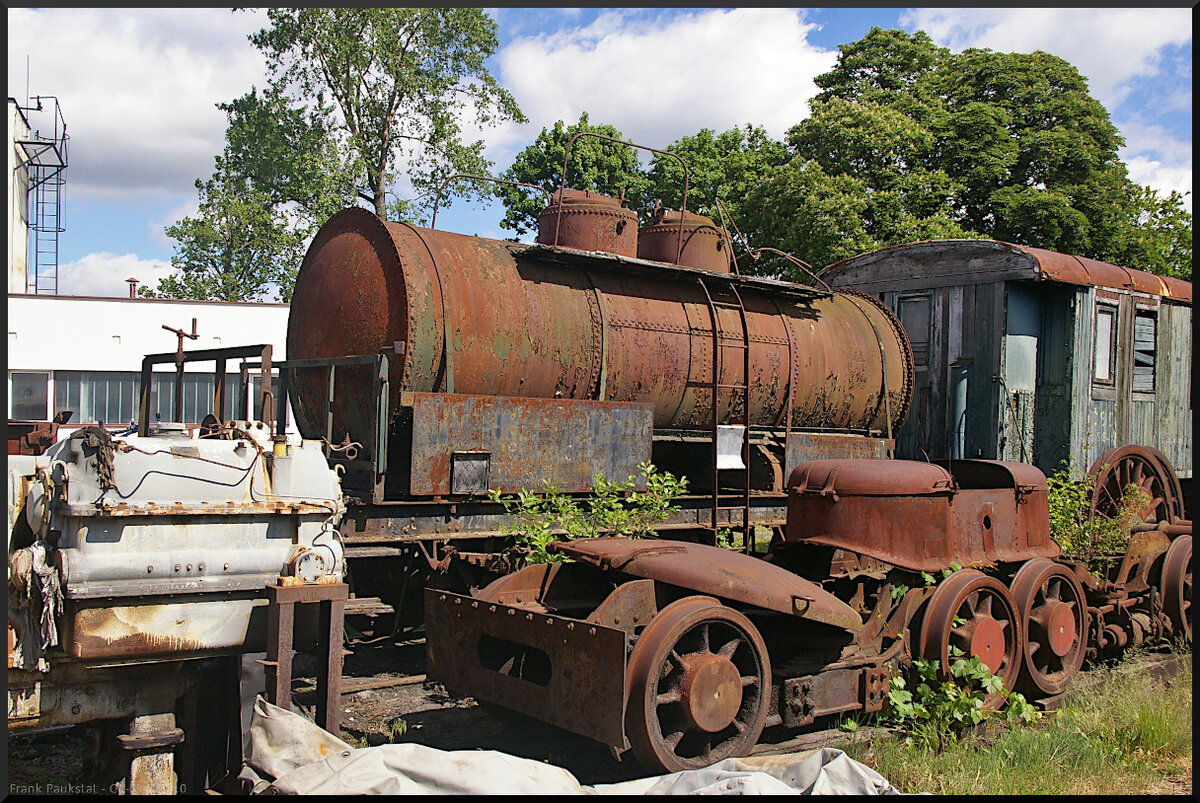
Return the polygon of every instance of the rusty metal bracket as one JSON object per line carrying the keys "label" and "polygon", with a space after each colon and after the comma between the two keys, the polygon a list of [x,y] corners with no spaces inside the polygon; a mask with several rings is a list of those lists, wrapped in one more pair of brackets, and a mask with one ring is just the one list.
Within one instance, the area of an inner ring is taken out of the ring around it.
{"label": "rusty metal bracket", "polygon": [[185,739],[183,730],[177,728],[155,732],[139,735],[119,734],[115,737],[124,749],[132,751],[157,749],[182,743]]}
{"label": "rusty metal bracket", "polygon": [[890,685],[890,672],[886,666],[864,668],[862,675],[862,699],[864,713],[870,713],[882,710]]}
{"label": "rusty metal bracket", "polygon": [[267,645],[266,659],[259,661],[266,667],[266,693],[268,701],[286,710],[291,710],[291,692],[295,604],[319,604],[319,623],[320,659],[318,664],[317,687],[320,691],[317,706],[317,723],[327,731],[336,735],[340,721],[340,693],[342,670],[345,653],[343,649],[343,611],[349,588],[346,583],[319,583],[315,584],[287,585],[268,584],[266,588],[268,600]]}
{"label": "rusty metal bracket", "polygon": [[231,359],[260,357],[261,361],[262,391],[260,399],[259,419],[270,425],[274,424],[275,418],[274,400],[270,390],[270,382],[273,347],[269,343],[251,346],[198,350],[183,352],[182,347],[175,353],[148,354],[142,362],[139,402],[138,435],[145,438],[149,433],[150,400],[152,391],[153,365],[170,363],[177,365],[175,417],[182,419],[182,386],[183,365],[188,362],[215,361],[217,378],[214,394],[214,414],[219,421],[225,421],[224,408],[224,389],[225,363]]}

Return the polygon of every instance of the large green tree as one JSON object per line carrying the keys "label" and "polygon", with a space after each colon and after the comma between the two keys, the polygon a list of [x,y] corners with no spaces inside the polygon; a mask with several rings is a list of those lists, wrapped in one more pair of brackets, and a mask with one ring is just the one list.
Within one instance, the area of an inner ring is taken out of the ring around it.
{"label": "large green tree", "polygon": [[226,147],[216,163],[218,173],[236,177],[267,197],[272,205],[287,210],[298,224],[315,229],[336,212],[357,202],[353,160],[337,146],[336,136],[328,124],[327,115],[282,95],[276,86],[260,91],[255,89],[229,103],[217,105],[227,114]]}
{"label": "large green tree", "polygon": [[[294,243],[307,240],[326,219],[340,208],[366,202],[381,216],[413,220],[433,207],[436,192],[452,172],[486,173],[482,142],[463,142],[464,116],[484,124],[524,118],[511,96],[496,83],[483,64],[497,47],[495,22],[479,9],[280,8],[267,11],[269,24],[249,38],[267,56],[271,83],[220,106],[227,116],[226,144],[210,180],[197,183],[201,210],[166,230],[178,242],[172,264],[180,272],[144,294],[247,300],[272,292],[287,300],[304,251]],[[394,188],[401,171],[416,196],[417,200],[396,200]],[[218,243],[236,243],[240,253],[221,252]],[[450,189],[471,193],[474,188],[461,185]]]}
{"label": "large green tree", "polygon": [[196,181],[199,198],[199,212],[194,216],[186,217],[166,229],[166,234],[178,242],[171,262],[177,273],[162,279],[155,291],[145,287],[138,289],[142,296],[227,301],[289,301],[304,246],[304,229],[290,224],[285,214],[272,204],[268,195],[253,188],[243,181],[218,172],[207,182]]}
{"label": "large green tree", "polygon": [[[384,217],[388,213],[387,195],[397,176],[398,163],[415,191],[425,194],[424,208],[431,208],[435,191],[452,173],[485,173],[491,164],[483,156],[483,141],[465,142],[461,136],[464,113],[483,125],[526,120],[511,94],[499,85],[484,64],[498,46],[495,21],[479,8],[276,8],[268,10],[269,25],[249,38],[266,56],[274,87],[288,97],[310,102],[356,171],[358,195]],[[395,204],[392,211],[408,216],[416,211],[411,202]]]}
{"label": "large green tree", "polygon": [[671,156],[654,155],[649,171],[652,196],[669,208],[678,208],[683,204],[684,176],[683,164],[687,169],[687,206],[689,210],[708,216],[721,224],[722,214],[716,203],[719,197],[730,222],[752,242],[761,226],[759,221],[748,216],[745,206],[748,193],[771,171],[786,162],[789,156],[785,143],[772,139],[763,127],[747,124],[718,133],[706,128],[692,136],[685,136],[668,145],[665,150],[678,156],[682,163]]}
{"label": "large green tree", "polygon": [[[809,183],[795,181],[795,175],[853,178],[836,186],[845,192],[863,193],[861,219],[852,222],[831,214],[812,217],[812,230],[794,229],[784,247],[819,265],[852,255],[867,240],[872,248],[929,237],[987,237],[1081,255],[1159,272],[1190,275],[1190,217],[1177,203],[1131,183],[1117,151],[1124,143],[1103,106],[1089,95],[1086,82],[1071,64],[1047,53],[1017,54],[971,48],[957,55],[935,45],[926,34],[874,28],[860,41],[842,46],[837,66],[815,79],[822,91],[811,104],[811,116],[788,131],[788,143],[797,164],[757,187],[758,207],[783,207],[806,202]],[[826,207],[846,208],[852,201],[823,200]]]}
{"label": "large green tree", "polygon": [[[565,183],[566,188],[586,190],[624,199],[627,205],[644,217],[648,211],[650,182],[641,166],[637,150],[627,145],[623,134],[611,124],[592,124],[585,110],[576,123],[568,125],[559,119],[551,128],[543,128],[533,143],[519,153],[501,178],[542,188],[545,193],[507,184],[498,184],[493,191],[504,203],[507,211],[501,225],[520,234],[536,232],[538,215],[547,203],[547,193],[553,194]],[[576,136],[584,132],[601,135],[597,136]],[[569,161],[567,151],[568,143],[570,147]]]}

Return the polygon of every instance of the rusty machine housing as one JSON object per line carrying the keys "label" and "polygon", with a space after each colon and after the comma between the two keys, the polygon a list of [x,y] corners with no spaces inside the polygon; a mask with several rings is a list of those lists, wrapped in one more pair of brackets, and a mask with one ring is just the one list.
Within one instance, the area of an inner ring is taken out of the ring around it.
{"label": "rusty machine housing", "polygon": [[1040,471],[1023,463],[959,459],[945,463],[849,458],[803,462],[791,472],[786,532],[764,557],[694,543],[608,538],[558,542],[550,548],[572,562],[528,566],[471,595],[427,588],[428,674],[454,692],[528,715],[625,751],[653,771],[675,772],[750,752],[765,728],[803,728],[833,714],[878,712],[884,703],[892,676],[920,657],[948,667],[956,655],[976,656],[1011,689],[1040,700],[1062,694],[1087,658],[1146,641],[1190,638],[1191,523],[1176,516],[1135,526],[1126,552],[1101,576],[1063,555],[1048,531],[1047,483]]}
{"label": "rusty machine housing", "polygon": [[[337,478],[318,443],[278,440],[262,421],[227,421],[203,438],[190,437],[184,424],[165,422],[142,434],[113,432],[87,425],[37,454],[9,456],[8,725],[10,734],[83,723],[99,737],[95,769],[130,793],[162,793],[234,776],[241,762],[237,683],[241,655],[271,649],[272,587],[311,583],[339,592],[346,562],[336,526],[345,508]],[[296,612],[295,644],[303,649],[321,641],[318,616],[304,608]],[[187,746],[175,763],[174,748]]]}

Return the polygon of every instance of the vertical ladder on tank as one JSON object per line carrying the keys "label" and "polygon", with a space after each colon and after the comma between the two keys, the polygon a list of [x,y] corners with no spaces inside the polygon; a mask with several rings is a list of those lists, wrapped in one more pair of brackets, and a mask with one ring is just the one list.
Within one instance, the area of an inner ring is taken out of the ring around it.
{"label": "vertical ladder on tank", "polygon": [[[752,549],[752,527],[750,519],[749,394],[750,361],[749,338],[745,307],[735,284],[723,282],[710,288],[701,277],[699,281],[705,294],[712,323],[713,367],[711,389],[712,481],[712,528],[715,535],[720,526],[719,516],[722,511],[730,513],[730,525],[734,523],[733,511],[740,511],[740,527],[744,550],[748,552]],[[721,468],[719,450],[719,395],[722,390],[730,391],[731,411],[737,410],[737,393],[741,393],[741,457],[743,476],[741,494],[722,497],[720,480],[723,473],[739,470],[734,468]],[[742,353],[742,382],[721,382],[724,372],[723,349],[740,349]],[[740,336],[723,335],[719,322],[719,309],[730,309],[738,312],[741,329]],[[722,504],[736,500],[739,504]]]}

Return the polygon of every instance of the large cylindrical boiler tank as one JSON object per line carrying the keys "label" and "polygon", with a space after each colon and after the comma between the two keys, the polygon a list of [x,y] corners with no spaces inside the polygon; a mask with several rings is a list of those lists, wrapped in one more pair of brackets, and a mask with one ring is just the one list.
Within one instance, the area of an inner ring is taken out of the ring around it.
{"label": "large cylindrical boiler tank", "polygon": [[[318,232],[301,266],[292,298],[287,337],[288,359],[327,358],[384,352],[388,355],[392,416],[399,414],[399,393],[404,390],[506,396],[648,402],[653,404],[656,429],[708,429],[712,424],[714,313],[718,321],[721,373],[717,378],[718,423],[742,422],[745,341],[739,309],[711,301],[706,288],[736,282],[744,307],[749,343],[749,418],[751,425],[785,426],[790,388],[792,427],[896,431],[905,416],[912,390],[912,362],[908,343],[895,316],[875,299],[859,294],[822,294],[775,282],[795,292],[773,292],[768,282],[582,252],[478,238],[385,221],[357,207],[335,214]],[[369,375],[341,369],[333,409],[335,436],[369,437],[373,398]],[[297,425],[307,437],[325,434],[325,374],[309,369],[295,379]]]}

